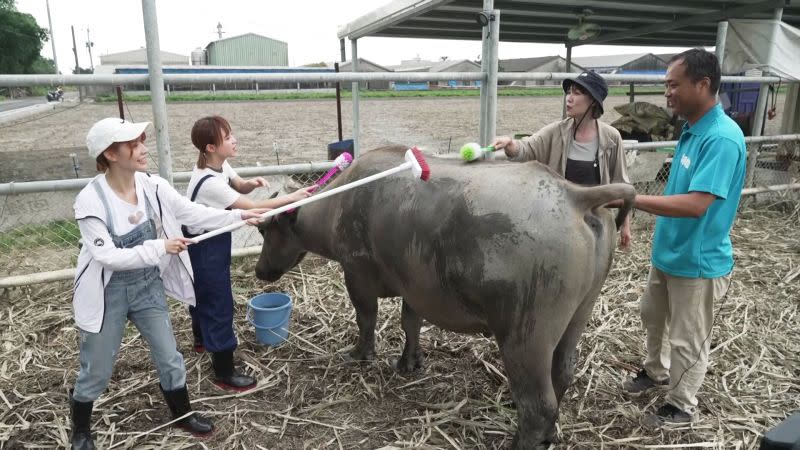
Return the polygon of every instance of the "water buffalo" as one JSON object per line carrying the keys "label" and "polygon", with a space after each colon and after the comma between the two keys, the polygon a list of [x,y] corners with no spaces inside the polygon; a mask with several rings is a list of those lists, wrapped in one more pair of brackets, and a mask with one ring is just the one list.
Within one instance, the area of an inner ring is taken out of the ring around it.
{"label": "water buffalo", "polygon": [[[458,160],[430,157],[431,179],[424,183],[405,172],[300,208],[261,226],[265,241],[255,270],[257,278],[274,281],[300,262],[307,251],[340,262],[359,329],[358,341],[349,355],[363,361],[373,358],[378,297],[403,297],[401,323],[407,339],[397,369],[411,372],[422,364],[418,341],[422,318],[440,327],[458,332],[491,334],[496,338],[509,379],[511,394],[518,410],[519,424],[513,447],[531,449],[553,438],[560,400],[573,378],[575,348],[611,265],[616,233],[614,218],[604,204],[619,199],[625,201],[616,218],[617,228],[629,210],[635,193],[632,186],[619,184],[588,188],[571,184],[541,164],[488,161],[468,165]],[[353,162],[329,187],[337,186],[401,164],[405,147],[391,146],[370,151]]]}

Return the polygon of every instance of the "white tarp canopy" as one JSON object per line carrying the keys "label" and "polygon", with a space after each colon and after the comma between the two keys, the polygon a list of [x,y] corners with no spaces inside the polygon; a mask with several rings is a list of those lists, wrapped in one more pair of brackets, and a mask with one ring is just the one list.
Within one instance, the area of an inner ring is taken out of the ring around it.
{"label": "white tarp canopy", "polygon": [[733,19],[729,21],[722,67],[723,74],[738,74],[752,69],[756,69],[794,81],[800,80],[800,30],[780,21],[772,20]]}

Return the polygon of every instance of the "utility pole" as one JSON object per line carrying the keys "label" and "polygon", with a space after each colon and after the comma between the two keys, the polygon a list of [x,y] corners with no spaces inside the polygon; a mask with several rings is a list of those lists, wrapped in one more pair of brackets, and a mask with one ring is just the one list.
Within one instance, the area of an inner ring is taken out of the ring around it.
{"label": "utility pole", "polygon": [[217,29],[218,39],[221,40],[223,32],[222,31],[222,27],[221,22],[218,22]]}
{"label": "utility pole", "polygon": [[75,75],[80,73],[80,68],[78,60],[78,56],[75,37],[74,28],[74,26],[71,26],[72,39],[73,43],[73,51],[75,59],[75,67],[74,71]]}
{"label": "utility pole", "polygon": [[90,39],[90,37],[89,33],[90,33],[88,26],[87,28],[87,38],[86,45],[88,52],[90,61],[90,65],[92,72],[94,71],[92,55],[92,48],[94,44]]}
{"label": "utility pole", "polygon": [[51,17],[49,4],[49,0],[46,0],[47,13],[48,17],[50,35],[50,39],[52,48],[55,73],[55,74],[59,74],[58,65],[56,51],[55,46],[54,35]]}
{"label": "utility pole", "polygon": [[[75,59],[75,69],[74,74],[80,74],[80,68],[78,60],[78,56],[76,43],[74,30],[74,26],[71,26],[71,30],[73,45],[73,51]],[[79,86],[78,90],[79,98],[79,102],[83,102],[83,89]]]}

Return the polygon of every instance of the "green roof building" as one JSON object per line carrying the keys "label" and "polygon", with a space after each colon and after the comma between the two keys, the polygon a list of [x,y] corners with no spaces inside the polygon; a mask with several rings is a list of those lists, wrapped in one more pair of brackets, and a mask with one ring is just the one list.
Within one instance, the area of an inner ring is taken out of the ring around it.
{"label": "green roof building", "polygon": [[288,66],[288,43],[252,33],[242,35],[213,41],[206,48],[208,65],[221,66]]}

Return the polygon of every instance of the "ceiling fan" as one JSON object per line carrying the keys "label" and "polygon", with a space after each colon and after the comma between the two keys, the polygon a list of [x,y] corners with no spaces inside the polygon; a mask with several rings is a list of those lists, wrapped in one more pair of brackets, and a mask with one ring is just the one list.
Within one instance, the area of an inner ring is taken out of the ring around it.
{"label": "ceiling fan", "polygon": [[597,36],[600,32],[600,26],[595,23],[585,22],[586,18],[594,12],[591,9],[585,8],[578,13],[578,24],[568,30],[567,38],[571,41],[583,41]]}

